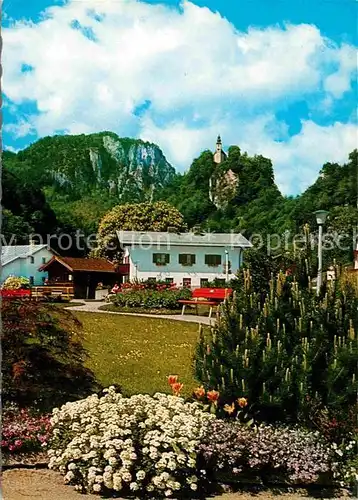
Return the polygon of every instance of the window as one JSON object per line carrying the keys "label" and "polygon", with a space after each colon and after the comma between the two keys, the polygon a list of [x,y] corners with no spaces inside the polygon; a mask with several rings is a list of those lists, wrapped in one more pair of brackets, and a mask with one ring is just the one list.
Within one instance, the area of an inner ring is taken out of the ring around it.
{"label": "window", "polygon": [[179,254],[179,263],[184,266],[191,266],[195,264],[196,260],[196,258],[195,254]]}
{"label": "window", "polygon": [[45,264],[46,262],[46,257],[42,257],[42,264]]}
{"label": "window", "polygon": [[168,254],[158,253],[154,253],[153,256],[153,263],[157,265],[158,266],[164,266],[170,262],[170,255]]}
{"label": "window", "polygon": [[148,279],[148,283],[156,283],[156,278],[154,277],[149,277]]}
{"label": "window", "polygon": [[209,280],[206,278],[202,278],[200,281],[200,286],[201,288],[205,288],[207,285]]}
{"label": "window", "polygon": [[174,280],[172,279],[174,278],[166,278],[165,281],[167,284],[172,284]]}
{"label": "window", "polygon": [[35,263],[35,260],[33,256],[31,256],[30,259],[30,263],[33,264]]}
{"label": "window", "polygon": [[183,287],[188,288],[192,287],[191,286],[191,278],[183,278]]}
{"label": "window", "polygon": [[216,267],[220,265],[221,265],[221,255],[205,255],[205,264],[209,266]]}
{"label": "window", "polygon": [[32,276],[29,277],[29,282],[30,286],[33,286],[34,284],[34,277]]}

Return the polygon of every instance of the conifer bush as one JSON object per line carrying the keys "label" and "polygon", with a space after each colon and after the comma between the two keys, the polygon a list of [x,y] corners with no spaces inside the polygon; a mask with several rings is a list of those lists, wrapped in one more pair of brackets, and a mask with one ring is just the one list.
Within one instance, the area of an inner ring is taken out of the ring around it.
{"label": "conifer bush", "polygon": [[195,366],[196,375],[206,388],[216,388],[220,393],[221,404],[228,403],[239,397],[248,398],[256,417],[263,420],[286,420],[297,421],[301,415],[307,414],[307,406],[319,400],[321,405],[334,414],[346,415],[356,402],[357,386],[356,374],[358,357],[357,347],[358,303],[354,288],[348,282],[338,279],[329,284],[322,295],[318,298],[311,286],[301,287],[295,279],[282,273],[271,279],[268,293],[263,295],[253,289],[250,271],[244,270],[242,288],[235,293],[233,299],[223,304],[220,317],[209,333],[201,333],[196,353]]}

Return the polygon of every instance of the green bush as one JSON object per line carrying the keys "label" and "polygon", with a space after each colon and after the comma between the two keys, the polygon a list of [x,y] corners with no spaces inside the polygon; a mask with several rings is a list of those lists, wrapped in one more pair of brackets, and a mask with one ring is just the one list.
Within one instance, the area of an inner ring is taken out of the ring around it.
{"label": "green bush", "polygon": [[69,312],[51,305],[25,300],[3,299],[1,305],[2,323],[1,342],[5,355],[2,362],[2,400],[3,404],[14,402],[22,407],[33,406],[43,410],[49,410],[55,405],[84,396],[98,388],[92,372],[85,367],[86,353],[82,345],[81,323]]}
{"label": "green bush", "polygon": [[207,336],[202,333],[197,349],[195,364],[196,376],[208,388],[215,388],[220,391],[222,403],[229,402],[242,395],[247,398],[262,420],[297,420],[315,400],[319,400],[323,407],[334,413],[345,413],[355,404],[357,389],[356,373],[358,357],[357,345],[358,301],[353,288],[349,283],[338,280],[332,283],[318,299],[311,288],[300,288],[297,282],[281,273],[270,281],[270,291],[263,296],[253,290],[250,271],[244,271],[243,288],[235,294],[233,300],[223,304],[221,318]]}
{"label": "green bush", "polygon": [[148,289],[130,290],[121,292],[110,298],[112,303],[119,307],[153,309],[178,309],[178,299],[187,299],[191,297],[191,290],[184,288],[182,289],[171,289],[160,291]]}

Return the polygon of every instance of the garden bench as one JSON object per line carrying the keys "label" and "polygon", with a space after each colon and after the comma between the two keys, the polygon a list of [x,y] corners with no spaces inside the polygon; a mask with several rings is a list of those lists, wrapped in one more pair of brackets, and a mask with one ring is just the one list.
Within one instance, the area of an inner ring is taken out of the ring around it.
{"label": "garden bench", "polygon": [[182,304],[182,315],[185,315],[185,310],[187,305],[191,306],[195,306],[197,315],[198,315],[198,306],[203,305],[209,307],[209,319],[212,315],[213,307],[216,307],[225,300],[232,294],[233,289],[223,288],[198,288],[193,291],[192,298],[189,300],[179,299],[178,303]]}
{"label": "garden bench", "polygon": [[42,286],[38,287],[34,287],[32,290],[32,295],[38,298],[43,297],[61,297],[65,298],[69,300],[74,297],[74,293],[73,286],[69,287],[61,286]]}

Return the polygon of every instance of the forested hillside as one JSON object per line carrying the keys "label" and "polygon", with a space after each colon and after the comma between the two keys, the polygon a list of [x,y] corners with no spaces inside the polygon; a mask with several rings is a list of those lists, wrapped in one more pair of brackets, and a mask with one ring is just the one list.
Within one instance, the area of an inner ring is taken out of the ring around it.
{"label": "forested hillside", "polygon": [[[4,233],[18,233],[18,239],[23,241],[30,232],[73,231],[79,228],[89,234],[97,231],[99,221],[113,206],[127,202],[166,201],[180,210],[189,228],[199,224],[204,230],[219,231],[241,231],[248,237],[255,233],[265,235],[290,231],[295,234],[307,222],[315,229],[314,210],[325,209],[331,211],[327,228],[352,235],[358,224],[357,207],[358,154],[356,150],[350,153],[345,164],[325,163],[316,182],[298,197],[286,197],[281,194],[275,183],[273,166],[271,160],[260,155],[250,156],[235,145],[229,148],[227,158],[220,165],[214,164],[212,151],[205,151],[193,161],[186,173],[180,174],[169,164],[158,146],[138,140],[121,138],[110,132],[89,135],[48,137],[40,140],[17,154],[4,152],[3,157],[4,162],[3,181]],[[345,252],[344,260],[351,259],[350,252]]]}
{"label": "forested hillside", "polygon": [[33,187],[41,189],[61,222],[65,224],[74,224],[90,232],[95,231],[99,220],[110,208],[119,203],[151,201],[156,190],[170,183],[175,175],[175,170],[167,161],[158,146],[139,140],[119,137],[110,131],[96,134],[60,136],[48,137],[41,139],[16,155],[4,155],[4,167],[14,173],[24,182],[31,182]]}

